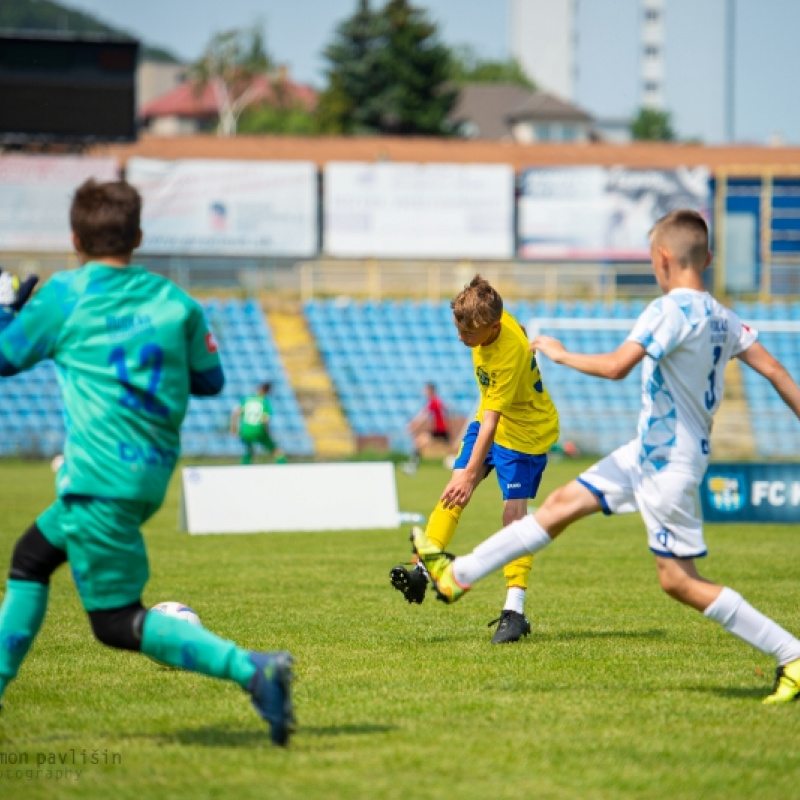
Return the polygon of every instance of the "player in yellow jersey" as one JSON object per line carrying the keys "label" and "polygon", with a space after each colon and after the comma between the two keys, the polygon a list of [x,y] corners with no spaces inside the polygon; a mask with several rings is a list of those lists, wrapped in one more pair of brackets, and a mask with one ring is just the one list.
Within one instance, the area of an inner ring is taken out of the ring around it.
{"label": "player in yellow jersey", "polygon": [[[472,349],[474,372],[481,394],[481,402],[474,421],[467,427],[451,477],[429,519],[425,535],[444,551],[454,536],[461,515],[478,484],[494,470],[503,495],[503,525],[525,517],[529,498],[535,498],[547,460],[547,453],[557,440],[559,434],[558,413],[543,384],[535,356],[530,352],[527,336],[521,325],[504,310],[501,295],[485,280],[478,274],[451,303],[455,324],[461,342]],[[516,641],[530,633],[530,624],[524,614],[524,602],[533,558],[525,556],[507,565],[504,570],[507,586],[507,597],[500,617],[488,624],[500,623],[491,641],[497,644]],[[401,565],[392,568],[390,575],[392,585],[401,592],[409,603],[422,603],[429,577],[420,563],[411,568]]]}

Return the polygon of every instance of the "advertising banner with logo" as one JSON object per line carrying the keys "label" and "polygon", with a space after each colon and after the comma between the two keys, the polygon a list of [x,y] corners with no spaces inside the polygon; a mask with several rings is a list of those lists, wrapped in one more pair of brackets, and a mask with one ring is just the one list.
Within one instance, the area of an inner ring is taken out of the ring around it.
{"label": "advertising banner with logo", "polygon": [[704,518],[710,522],[759,522],[800,523],[800,464],[711,463],[701,485],[700,492]]}
{"label": "advertising banner with logo", "polygon": [[140,190],[144,200],[142,224],[144,235],[142,251],[147,253],[186,255],[281,256],[309,257],[317,254],[318,244],[317,223],[318,213],[317,168],[312,162],[281,162],[190,160],[166,161],[131,157],[127,164],[127,179]]}
{"label": "advertising banner with logo", "polygon": [[330,162],[324,170],[324,250],[330,256],[348,258],[380,257],[393,258],[507,259],[514,256],[514,173],[509,165],[407,164],[387,164]]}
{"label": "advertising banner with logo", "polygon": [[70,235],[69,210],[74,192],[81,183],[90,178],[105,181],[118,179],[118,163],[113,158],[91,158],[72,156],[16,156],[2,155],[0,159],[0,250],[23,252],[54,252],[69,253],[73,251]]}
{"label": "advertising banner with logo", "polygon": [[522,174],[518,211],[519,257],[529,259],[588,260],[649,260],[648,233],[658,219],[673,210],[680,208],[693,208],[709,220],[711,199],[709,169],[702,167],[667,170],[635,170],[619,167],[530,168]]}

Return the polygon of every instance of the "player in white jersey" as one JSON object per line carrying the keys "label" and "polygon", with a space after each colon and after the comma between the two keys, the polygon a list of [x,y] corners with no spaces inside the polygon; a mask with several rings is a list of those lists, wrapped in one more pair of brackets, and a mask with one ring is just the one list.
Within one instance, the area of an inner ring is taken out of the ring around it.
{"label": "player in white jersey", "polygon": [[[605,514],[640,511],[647,529],[650,549],[657,555],[678,558],[692,558],[706,555],[696,493],[709,462],[711,422],[722,398],[725,363],[747,350],[757,339],[757,333],[741,323],[737,316],[701,289],[680,287],[651,303],[638,319],[626,341],[639,346],[629,348],[632,356],[644,355],[642,369],[642,406],[636,438],[592,467],[577,480],[597,497]],[[555,340],[549,339],[543,349],[554,346]]]}
{"label": "player in white jersey", "polygon": [[800,389],[784,367],[757,341],[757,335],[704,290],[702,274],[711,261],[706,221],[694,211],[678,210],[661,219],[651,231],[651,258],[655,276],[664,296],[647,306],[624,343],[614,353],[584,354],[568,352],[558,340],[539,335],[530,346],[553,360],[586,374],[614,380],[623,379],[642,360],[642,409],[636,438],[599,461],[577,479],[553,492],[536,513],[513,523],[479,545],[469,556],[456,558],[437,549],[421,532],[413,535],[414,547],[433,579],[440,599],[453,603],[477,581],[520,555],[539,552],[573,522],[601,510],[607,514],[639,511],[646,526],[662,589],[675,599],[699,611],[757,649],[774,656],[778,665],[773,693],[763,701],[770,705],[800,698],[800,641],[746,602],[737,592],[700,577],[693,559],[706,554],[697,492],[709,458],[712,420],[723,394],[723,375],[726,362],[735,356],[768,379],[786,404],[800,417]]}

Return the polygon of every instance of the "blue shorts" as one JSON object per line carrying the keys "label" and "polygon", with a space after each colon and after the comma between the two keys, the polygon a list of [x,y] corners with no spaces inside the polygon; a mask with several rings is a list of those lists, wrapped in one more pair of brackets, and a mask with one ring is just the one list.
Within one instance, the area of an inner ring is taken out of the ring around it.
{"label": "blue shorts", "polygon": [[[490,470],[495,469],[504,500],[528,498],[535,498],[538,491],[544,469],[547,463],[547,456],[522,453],[493,443],[483,464]],[[464,469],[469,462],[480,428],[480,423],[474,420],[469,426],[463,439],[453,469]]]}

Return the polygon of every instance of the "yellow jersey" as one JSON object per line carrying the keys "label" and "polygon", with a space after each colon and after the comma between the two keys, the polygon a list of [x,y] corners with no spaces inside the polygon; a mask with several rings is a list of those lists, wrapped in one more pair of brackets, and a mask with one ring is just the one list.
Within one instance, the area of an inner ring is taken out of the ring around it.
{"label": "yellow jersey", "polygon": [[559,438],[558,413],[542,381],[535,354],[529,351],[529,344],[526,334],[516,319],[504,311],[499,335],[491,344],[472,348],[475,375],[481,394],[481,401],[476,418],[480,423],[485,410],[500,412],[500,417],[494,441],[501,446],[527,454],[546,454]]}

